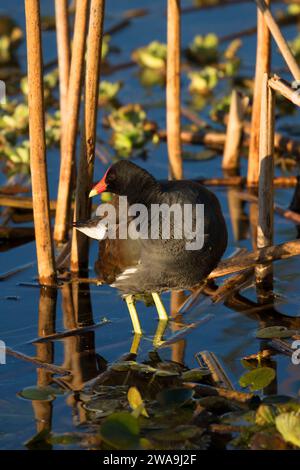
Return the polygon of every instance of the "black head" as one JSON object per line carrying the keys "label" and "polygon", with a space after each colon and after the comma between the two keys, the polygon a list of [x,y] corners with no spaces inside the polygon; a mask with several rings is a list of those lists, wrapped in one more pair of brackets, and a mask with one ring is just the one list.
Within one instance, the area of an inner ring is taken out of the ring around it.
{"label": "black head", "polygon": [[131,203],[137,202],[141,202],[159,186],[154,177],[148,172],[137,165],[129,161],[122,160],[116,163],[109,168],[99,183],[94,187],[90,193],[90,197],[101,193],[105,191],[113,193],[118,195],[127,196]]}

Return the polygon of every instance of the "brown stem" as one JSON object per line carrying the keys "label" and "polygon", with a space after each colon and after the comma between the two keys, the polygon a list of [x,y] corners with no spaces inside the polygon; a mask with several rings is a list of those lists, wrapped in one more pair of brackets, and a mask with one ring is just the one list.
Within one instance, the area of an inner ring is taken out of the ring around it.
{"label": "brown stem", "polygon": [[28,95],[29,117],[30,151],[30,161],[32,185],[34,219],[39,278],[41,283],[48,285],[55,283],[55,264],[51,233],[50,216],[46,159],[45,132],[44,119],[44,99],[41,38],[40,9],[39,0],[25,0],[26,28],[28,69]]}
{"label": "brown stem", "polygon": [[223,170],[237,170],[239,167],[240,153],[240,149],[242,138],[243,131],[244,111],[245,110],[242,99],[240,95],[237,90],[233,89],[231,97],[230,109],[228,119],[225,144],[222,165]]}
{"label": "brown stem", "polygon": [[181,152],[181,147],[180,130],[181,126],[180,121],[180,54],[181,46],[180,19],[180,0],[168,0],[167,31],[167,45],[168,49],[167,58],[167,81],[166,94],[167,114],[166,118],[167,124],[167,137],[168,153],[171,177],[175,179],[182,179],[183,174]]}
{"label": "brown stem", "polygon": [[269,73],[270,69],[271,46],[270,33],[265,21],[263,13],[258,8],[257,13],[257,40],[256,63],[255,78],[253,96],[253,100],[251,124],[250,140],[248,162],[247,184],[250,186],[254,186],[258,184],[259,162],[259,144],[260,122],[262,80],[265,73]]}
{"label": "brown stem", "polygon": [[[268,74],[265,74],[262,82],[260,130],[259,165],[258,214],[257,247],[262,248],[273,245],[273,236],[274,192],[273,188],[274,168],[274,136],[275,114],[275,94],[268,84]],[[259,284],[266,283],[271,287],[273,275],[272,272],[272,266],[267,266],[261,265],[256,267],[256,280]]]}
{"label": "brown stem", "polygon": [[75,154],[81,91],[81,85],[83,72],[87,21],[89,1],[87,0],[76,1],[76,8],[74,32],[70,73],[67,101],[67,115],[64,117],[66,124],[63,134],[60,175],[57,198],[58,202],[55,221],[54,237],[57,243],[63,242],[67,237],[67,229],[70,218],[70,206],[72,190],[72,168],[75,164]]}
{"label": "brown stem", "polygon": [[230,258],[219,263],[218,267],[210,273],[209,278],[221,277],[225,275],[245,270],[258,264],[271,262],[282,259],[286,259],[295,256],[300,255],[300,240],[294,240],[279,245],[258,249],[252,252],[243,255]]}
{"label": "brown stem", "polygon": [[259,9],[281,53],[295,80],[300,80],[300,69],[294,56],[287,42],[283,36],[265,0],[256,0]]}
{"label": "brown stem", "polygon": [[58,62],[59,76],[60,103],[61,121],[62,128],[65,122],[64,116],[66,116],[67,110],[67,98],[69,77],[70,61],[70,46],[69,35],[68,12],[68,0],[55,0],[56,29],[57,39]]}
{"label": "brown stem", "polygon": [[[92,185],[93,180],[95,147],[98,103],[100,67],[103,31],[103,25],[105,2],[104,0],[91,0],[89,28],[88,32],[86,65],[85,88],[84,115],[82,128],[80,160],[76,188],[76,198],[74,220],[87,219],[90,215],[91,205],[88,195]],[[88,269],[89,241],[87,237],[76,230],[73,231],[71,258],[71,270],[75,272]]]}
{"label": "brown stem", "polygon": [[268,83],[269,85],[273,90],[278,92],[283,96],[294,104],[298,106],[300,106],[300,94],[296,92],[296,90],[289,85],[289,83],[279,77],[280,76],[275,75],[274,76],[270,78]]}

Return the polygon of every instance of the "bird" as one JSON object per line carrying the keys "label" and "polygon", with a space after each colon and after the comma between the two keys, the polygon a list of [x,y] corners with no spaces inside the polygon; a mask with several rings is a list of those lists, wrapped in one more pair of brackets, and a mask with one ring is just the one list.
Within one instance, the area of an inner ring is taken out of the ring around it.
{"label": "bird", "polygon": [[[143,335],[136,307],[136,299],[144,295],[151,295],[158,313],[159,320],[165,325],[169,318],[160,297],[161,292],[173,290],[190,290],[201,285],[219,262],[227,246],[227,228],[218,199],[213,193],[200,183],[193,180],[159,181],[146,170],[127,160],[121,160],[108,168],[103,177],[90,191],[89,196],[93,197],[104,192],[113,193],[110,203],[100,204],[93,219],[74,222],[74,228],[99,241],[99,255],[95,265],[95,271],[102,281],[118,289],[126,301],[132,322],[135,335]],[[202,218],[198,227],[197,217],[199,208],[203,207]],[[156,339],[159,343],[165,327],[160,327]],[[176,213],[159,211],[162,207],[166,209],[173,208]],[[186,212],[190,217],[188,229],[185,218]],[[176,231],[181,224],[181,239]],[[163,232],[169,222],[169,233]]]}

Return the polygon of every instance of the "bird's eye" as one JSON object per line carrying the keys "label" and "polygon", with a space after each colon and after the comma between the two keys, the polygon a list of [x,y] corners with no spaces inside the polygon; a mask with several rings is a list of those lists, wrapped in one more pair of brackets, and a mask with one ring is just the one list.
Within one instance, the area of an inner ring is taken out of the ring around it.
{"label": "bird's eye", "polygon": [[107,182],[111,182],[115,181],[116,177],[117,176],[113,173],[109,173],[107,177]]}

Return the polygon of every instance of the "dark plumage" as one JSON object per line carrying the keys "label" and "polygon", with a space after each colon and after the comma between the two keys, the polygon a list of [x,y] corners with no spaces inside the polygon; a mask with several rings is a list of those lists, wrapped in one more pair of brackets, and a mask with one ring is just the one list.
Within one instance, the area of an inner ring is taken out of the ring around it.
{"label": "dark plumage", "polygon": [[[112,166],[101,181],[95,188],[93,194],[104,191],[109,191],[115,194],[111,204],[118,208],[118,196],[127,196],[129,205],[138,203],[143,204],[150,210],[152,204],[179,204],[183,208],[183,204],[193,204],[193,219],[195,223],[195,204],[204,204],[204,244],[202,248],[197,250],[186,250],[187,239],[174,239],[174,225],[171,224],[170,240],[161,239],[161,231],[157,240],[149,239],[104,239],[99,242],[99,256],[95,266],[96,271],[100,279],[116,287],[124,294],[132,294],[152,292],[159,292],[172,289],[189,289],[201,283],[217,265],[226,248],[227,242],[227,232],[225,223],[218,200],[215,195],[202,185],[196,182],[186,180],[178,181],[158,181],[145,170],[128,161],[120,161]],[[101,217],[85,223],[96,226],[101,222]],[[84,230],[84,225],[81,221],[76,228]]]}

